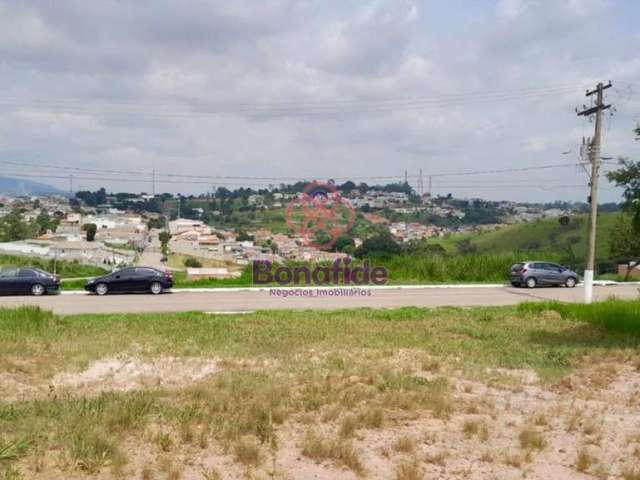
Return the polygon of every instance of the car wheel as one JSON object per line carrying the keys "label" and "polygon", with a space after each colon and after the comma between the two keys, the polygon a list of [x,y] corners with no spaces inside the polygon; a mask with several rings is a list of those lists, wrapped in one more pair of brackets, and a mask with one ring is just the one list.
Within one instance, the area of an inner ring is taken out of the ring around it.
{"label": "car wheel", "polygon": [[31,290],[32,295],[37,296],[43,296],[46,290],[45,287],[41,284],[36,284],[32,285]]}
{"label": "car wheel", "polygon": [[572,277],[568,277],[565,282],[565,286],[568,288],[574,288],[576,285],[576,279]]}
{"label": "car wheel", "polygon": [[108,292],[108,288],[107,284],[103,283],[99,283],[95,288],[95,292],[96,294],[101,296],[107,294]]}
{"label": "car wheel", "polygon": [[150,290],[152,294],[156,295],[162,293],[163,289],[162,285],[158,282],[152,282],[150,286]]}
{"label": "car wheel", "polygon": [[537,280],[535,278],[531,277],[526,280],[526,286],[529,288],[535,288],[537,284]]}

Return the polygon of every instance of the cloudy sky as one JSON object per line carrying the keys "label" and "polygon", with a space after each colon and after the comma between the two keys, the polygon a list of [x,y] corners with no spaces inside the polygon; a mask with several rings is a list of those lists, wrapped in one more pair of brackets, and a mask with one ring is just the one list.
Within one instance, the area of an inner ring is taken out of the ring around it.
{"label": "cloudy sky", "polygon": [[[632,129],[640,119],[640,2],[633,0],[262,0],[258,1],[194,0],[187,2],[164,0],[66,0],[62,2],[0,0],[0,175],[19,175],[68,189],[68,175],[74,174],[73,189],[105,187],[111,190],[151,191],[151,171],[156,170],[156,191],[197,193],[225,184],[278,184],[282,177],[313,179],[349,178],[374,183],[373,177],[402,178],[406,169],[414,186],[421,168],[426,191],[430,174],[434,193],[526,200],[585,199],[586,177],[580,166],[463,176],[442,174],[578,163],[580,138],[591,133],[594,125],[576,116],[574,109],[589,101],[583,93],[599,81],[614,81],[606,99],[618,108],[614,117],[606,116],[603,155],[640,157],[640,142],[634,141]],[[619,199],[619,193],[604,182],[602,201]]]}

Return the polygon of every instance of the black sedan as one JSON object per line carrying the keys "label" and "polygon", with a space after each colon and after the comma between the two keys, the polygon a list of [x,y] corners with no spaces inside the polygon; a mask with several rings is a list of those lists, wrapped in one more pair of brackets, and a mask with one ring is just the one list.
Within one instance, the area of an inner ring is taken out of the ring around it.
{"label": "black sedan", "polygon": [[29,294],[36,296],[40,296],[49,293],[58,293],[60,288],[60,277],[36,268],[9,268],[0,271],[0,294],[5,295],[16,294],[20,295]]}
{"label": "black sedan", "polygon": [[159,294],[173,286],[173,279],[171,273],[165,272],[149,267],[131,267],[116,271],[104,276],[92,279],[86,283],[85,290],[101,295],[109,293],[121,293],[150,292],[153,294]]}

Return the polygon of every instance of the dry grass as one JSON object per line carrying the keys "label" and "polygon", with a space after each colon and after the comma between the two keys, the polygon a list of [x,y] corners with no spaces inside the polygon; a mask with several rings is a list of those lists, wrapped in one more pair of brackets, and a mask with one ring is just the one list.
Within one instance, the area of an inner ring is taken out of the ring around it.
{"label": "dry grass", "polygon": [[[108,477],[219,479],[220,465],[235,464],[234,469],[252,477],[277,477],[288,470],[275,468],[275,460],[290,459],[297,452],[281,454],[280,448],[293,448],[290,438],[280,439],[283,432],[295,438],[306,432],[298,448],[310,468],[313,461],[348,468],[360,476],[373,467],[364,461],[374,456],[400,479],[422,478],[424,471],[451,468],[480,459],[483,468],[511,471],[501,463],[502,453],[489,453],[487,440],[517,440],[522,450],[506,456],[504,463],[520,469],[545,447],[554,427],[563,415],[573,442],[589,446],[603,435],[602,451],[610,444],[607,423],[593,423],[594,410],[585,403],[585,412],[569,412],[567,390],[546,389],[546,383],[531,386],[517,396],[520,370],[510,371],[503,366],[531,366],[550,383],[569,369],[578,354],[602,339],[593,332],[586,347],[583,336],[574,337],[575,324],[563,320],[534,318],[527,324],[496,309],[496,321],[479,321],[473,311],[434,313],[411,309],[401,311],[323,314],[312,312],[314,323],[290,313],[263,313],[234,319],[187,314],[171,316],[138,316],[125,321],[119,316],[49,319],[41,325],[23,325],[21,317],[0,343],[10,351],[11,371],[33,380],[29,358],[51,359],[54,371],[64,364],[71,372],[91,364],[91,356],[116,348],[141,350],[143,355],[217,355],[222,370],[199,382],[173,389],[148,389],[130,393],[52,394],[33,401],[0,402],[0,468],[19,470],[22,478]],[[574,475],[581,471],[600,477],[606,473],[586,452],[577,452]],[[630,370],[590,365],[598,376],[594,384],[606,386],[615,373],[626,374]],[[213,469],[198,471],[197,466],[208,453],[207,448],[224,458]],[[563,402],[531,404],[531,389],[558,396]],[[485,382],[488,364],[506,371],[488,382],[507,391],[494,391]],[[558,462],[556,450],[548,449],[543,458]],[[515,417],[507,425],[499,419],[503,410]],[[152,455],[172,458],[173,463],[148,458]],[[617,459],[610,471],[619,473],[621,465]],[[396,439],[379,446],[379,442],[399,433]],[[445,449],[452,442],[459,442],[462,448]],[[634,480],[632,468],[624,480]],[[623,346],[634,344],[626,335]],[[24,448],[15,447],[24,438]]]}
{"label": "dry grass", "polygon": [[449,456],[449,452],[445,450],[440,450],[436,452],[427,452],[424,458],[424,462],[440,466],[445,466],[446,460]]}
{"label": "dry grass", "polygon": [[589,452],[586,448],[582,448],[578,451],[576,460],[575,467],[578,472],[584,473],[588,472],[591,467],[596,461],[596,460]]}
{"label": "dry grass", "polygon": [[544,438],[543,434],[538,431],[532,426],[526,426],[519,432],[518,438],[521,448],[527,450],[543,450],[546,446],[546,441]]}
{"label": "dry grass", "polygon": [[406,435],[396,439],[392,446],[393,450],[397,452],[406,453],[412,453],[416,448],[417,443],[414,437]]}
{"label": "dry grass", "polygon": [[362,473],[364,469],[357,452],[351,441],[340,439],[324,439],[317,432],[310,430],[306,434],[302,444],[301,453],[307,457],[317,461],[331,460],[339,466],[345,466],[357,473]]}
{"label": "dry grass", "polygon": [[424,478],[423,470],[417,460],[410,461],[404,460],[395,465],[395,480],[420,480]]}
{"label": "dry grass", "polygon": [[258,467],[264,460],[259,442],[254,437],[245,437],[240,440],[234,445],[233,450],[234,459],[239,463],[245,466]]}
{"label": "dry grass", "polygon": [[488,439],[489,435],[488,427],[486,423],[482,421],[473,419],[466,419],[463,425],[463,432],[466,437],[469,438],[476,436],[482,441],[486,441]]}

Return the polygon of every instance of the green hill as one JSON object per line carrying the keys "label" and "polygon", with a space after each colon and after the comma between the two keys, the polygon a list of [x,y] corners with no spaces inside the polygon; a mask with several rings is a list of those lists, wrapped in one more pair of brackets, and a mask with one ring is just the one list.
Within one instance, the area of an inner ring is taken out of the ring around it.
{"label": "green hill", "polygon": [[[574,215],[567,226],[561,225],[557,219],[541,219],[536,221],[511,225],[490,232],[471,234],[452,235],[438,242],[450,253],[455,253],[462,242],[470,243],[467,249],[474,253],[483,254],[518,252],[530,255],[532,259],[545,254],[553,254],[562,257],[566,263],[582,263],[586,257],[587,245],[587,231],[588,219],[587,215]],[[596,257],[599,262],[607,261],[610,257],[609,252],[609,242],[612,229],[614,228],[620,213],[604,213],[599,215],[598,221]]]}

